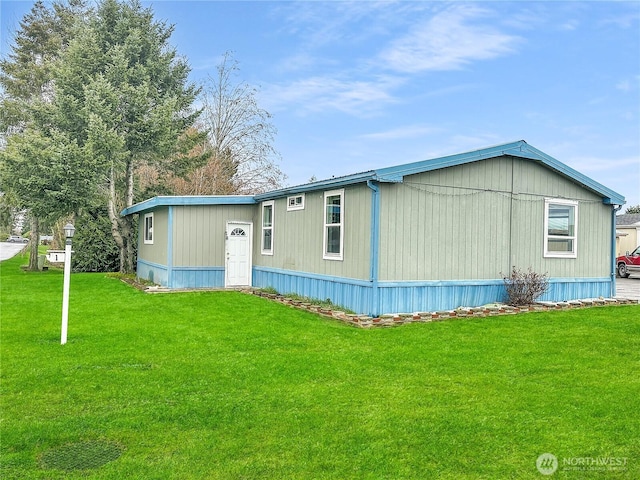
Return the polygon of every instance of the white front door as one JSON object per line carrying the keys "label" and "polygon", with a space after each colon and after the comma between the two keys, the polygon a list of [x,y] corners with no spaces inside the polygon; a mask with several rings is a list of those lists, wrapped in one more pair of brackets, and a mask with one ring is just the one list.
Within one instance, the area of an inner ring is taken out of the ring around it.
{"label": "white front door", "polygon": [[228,222],[226,230],[226,244],[225,287],[247,286],[251,286],[252,254],[252,224],[240,222]]}

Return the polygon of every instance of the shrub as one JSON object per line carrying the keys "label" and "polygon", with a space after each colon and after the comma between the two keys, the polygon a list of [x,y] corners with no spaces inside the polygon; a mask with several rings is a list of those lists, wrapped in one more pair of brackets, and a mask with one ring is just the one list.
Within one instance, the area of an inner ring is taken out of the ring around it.
{"label": "shrub", "polygon": [[76,217],[75,221],[76,233],[73,239],[73,246],[72,267],[74,272],[104,272],[117,271],[119,267],[119,251],[111,233],[111,227],[106,208],[99,207],[87,211]]}
{"label": "shrub", "polygon": [[527,305],[532,303],[544,293],[548,288],[548,278],[547,273],[543,274],[539,274],[533,271],[530,266],[526,272],[519,269],[514,266],[508,276],[502,274],[507,294],[506,303],[514,306]]}

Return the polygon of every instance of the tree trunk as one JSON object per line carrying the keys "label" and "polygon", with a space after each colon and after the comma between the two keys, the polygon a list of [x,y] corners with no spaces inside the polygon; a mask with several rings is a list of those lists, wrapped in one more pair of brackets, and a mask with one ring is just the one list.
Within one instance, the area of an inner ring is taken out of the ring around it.
{"label": "tree trunk", "polygon": [[115,242],[119,250],[119,270],[122,274],[126,272],[125,263],[126,254],[125,253],[125,241],[121,233],[119,213],[117,211],[116,181],[114,168],[112,166],[110,173],[109,184],[108,207],[108,214],[111,225],[111,232]]}
{"label": "tree trunk", "polygon": [[[112,235],[119,250],[119,271],[122,273],[132,273],[134,270],[135,248],[133,237],[134,238],[131,218],[122,218],[118,208],[115,171],[113,167],[110,173],[108,203],[108,213],[111,224],[111,229]],[[133,205],[134,195],[134,174],[133,161],[127,162],[126,177],[126,207]]]}
{"label": "tree trunk", "polygon": [[[132,220],[130,217],[120,217],[120,223],[122,227],[123,235],[126,244],[125,255],[125,273],[134,273],[135,250]],[[133,160],[130,160],[127,165],[127,188],[126,207],[132,206],[134,202],[134,164]]]}
{"label": "tree trunk", "polygon": [[30,252],[28,270],[33,271],[38,271],[38,257],[39,235],[39,223],[38,219],[34,216],[31,221],[31,231],[30,248]]}

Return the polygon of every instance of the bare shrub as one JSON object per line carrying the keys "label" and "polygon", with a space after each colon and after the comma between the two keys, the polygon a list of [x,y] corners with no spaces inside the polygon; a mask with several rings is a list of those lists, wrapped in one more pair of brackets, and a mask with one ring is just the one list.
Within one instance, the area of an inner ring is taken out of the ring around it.
{"label": "bare shrub", "polygon": [[510,305],[517,306],[531,304],[547,290],[549,285],[547,273],[543,274],[535,273],[530,266],[526,272],[514,266],[508,276],[502,274],[507,294],[506,302]]}

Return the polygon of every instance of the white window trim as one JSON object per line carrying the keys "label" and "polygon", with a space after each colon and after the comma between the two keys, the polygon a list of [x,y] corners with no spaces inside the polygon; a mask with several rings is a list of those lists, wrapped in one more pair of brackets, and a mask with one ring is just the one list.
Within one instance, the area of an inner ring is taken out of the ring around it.
{"label": "white window trim", "polygon": [[[544,211],[544,258],[577,258],[578,246],[578,220],[579,214],[578,212],[579,202],[565,199],[545,198]],[[549,206],[552,205],[565,205],[574,207],[574,236],[557,236],[549,235]],[[573,241],[573,251],[568,252],[548,251],[548,239],[559,238]]]}
{"label": "white window trim", "polygon": [[[153,232],[155,225],[154,213],[152,212],[144,215],[143,220],[143,238],[144,244],[154,244],[154,237]],[[147,219],[151,218],[151,228],[147,231]]]}
{"label": "white window trim", "polygon": [[[345,221],[344,198],[344,189],[336,190],[324,192],[323,205],[323,259],[327,260],[342,261],[344,257],[344,225]],[[340,196],[340,224],[327,224],[327,214],[326,216],[327,198],[331,196]],[[340,226],[340,252],[337,254],[327,252],[327,226]]]}
{"label": "white window trim", "polygon": [[[260,239],[261,249],[261,253],[264,255],[274,255],[274,243],[275,235],[274,237],[275,219],[275,202],[273,201],[262,202],[261,209],[261,235]],[[271,227],[264,227],[264,212],[266,206],[271,206]],[[271,249],[269,250],[264,249],[264,233],[266,229],[271,229]]]}
{"label": "white window trim", "polygon": [[[289,211],[304,210],[305,206],[305,194],[303,193],[301,194],[295,195],[287,197],[287,211]],[[293,199],[300,197],[302,202],[298,205],[293,205],[293,207],[290,203],[290,200]]]}

